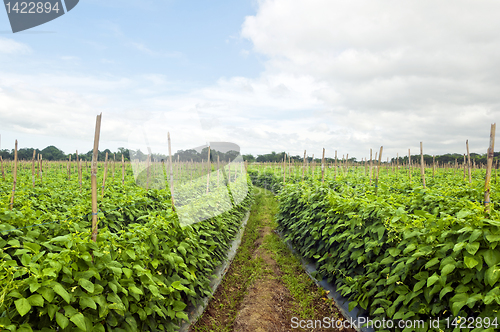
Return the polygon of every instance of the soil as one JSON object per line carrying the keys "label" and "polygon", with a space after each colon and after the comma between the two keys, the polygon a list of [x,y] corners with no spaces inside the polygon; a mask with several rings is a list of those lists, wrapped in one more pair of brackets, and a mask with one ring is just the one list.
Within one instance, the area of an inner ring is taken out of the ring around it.
{"label": "soil", "polygon": [[[203,315],[195,325],[196,329],[192,327],[189,331],[224,331],[247,332],[284,332],[307,331],[316,332],[331,331],[354,332],[354,329],[312,328],[308,329],[292,328],[292,322],[294,303],[292,296],[281,280],[282,273],[276,261],[271,257],[271,253],[262,247],[264,237],[271,233],[272,229],[268,226],[268,222],[264,221],[263,226],[259,231],[260,235],[253,245],[252,260],[262,260],[264,264],[264,272],[261,277],[255,280],[250,284],[245,292],[241,292],[246,285],[238,282],[227,285],[225,282],[228,276],[239,276],[232,264],[223,281],[215,293]],[[325,298],[319,297],[315,302],[315,317],[341,317],[337,308],[332,307],[331,302],[327,302]],[[229,309],[232,300],[240,304],[235,309]],[[230,299],[233,294],[237,298]]]}

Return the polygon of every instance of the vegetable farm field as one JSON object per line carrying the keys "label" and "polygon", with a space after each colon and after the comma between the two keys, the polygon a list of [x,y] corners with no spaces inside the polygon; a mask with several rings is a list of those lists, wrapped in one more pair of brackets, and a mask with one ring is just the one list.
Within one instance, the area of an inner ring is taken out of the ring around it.
{"label": "vegetable farm field", "polygon": [[[175,197],[179,203],[173,204],[169,188],[154,187],[154,180],[168,175],[160,162],[153,162],[145,167],[152,172],[145,174],[149,188],[138,186],[130,163],[99,162],[97,173],[99,186],[97,191],[98,213],[98,231],[95,243],[91,238],[92,224],[91,168],[85,162],[47,162],[34,161],[2,161],[3,175],[0,179],[0,331],[176,331],[183,320],[188,320],[187,308],[211,293],[209,282],[214,269],[223,261],[230,242],[240,227],[240,222],[252,203],[251,190],[243,165],[225,165],[218,170],[211,164],[209,172],[206,164],[174,163],[173,168],[176,179],[186,178],[175,185]],[[13,191],[14,169],[17,173],[15,192]],[[193,176],[192,169],[205,176]],[[207,181],[207,172],[213,174]]]}
{"label": "vegetable farm field", "polygon": [[[419,165],[378,164],[372,167],[372,163],[324,163],[322,168],[313,164],[291,163],[287,160],[280,164],[271,163],[253,164],[249,171],[253,184],[276,192],[279,203],[278,228],[302,257],[315,261],[319,279],[325,278],[336,285],[338,291],[350,300],[349,310],[358,305],[372,320],[420,320],[426,323],[424,328],[377,328],[376,331],[498,331],[500,320],[500,216],[496,208],[499,202],[497,170],[493,169],[489,207],[485,209],[484,198],[486,170],[478,167],[471,170],[471,182],[463,164],[437,168],[434,164],[421,169]],[[429,326],[429,321],[439,319],[439,326]],[[422,169],[427,185],[423,186]]]}

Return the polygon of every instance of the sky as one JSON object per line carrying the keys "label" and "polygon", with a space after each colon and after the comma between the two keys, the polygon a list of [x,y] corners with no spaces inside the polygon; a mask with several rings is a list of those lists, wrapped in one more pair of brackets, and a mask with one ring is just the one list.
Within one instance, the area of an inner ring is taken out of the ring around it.
{"label": "sky", "polygon": [[53,144],[67,153],[92,150],[96,116],[102,113],[99,149],[122,147],[167,153],[167,132],[171,133],[172,151],[189,149],[211,142],[231,142],[240,146],[241,153],[254,155],[285,151],[295,155],[319,156],[325,147],[327,157],[347,154],[360,160],[384,147],[383,160],[408,153],[417,154],[423,141],[424,154],[465,153],[465,141],[469,139],[470,151],[485,154],[489,141],[490,127],[500,116],[500,2],[487,0],[402,1],[388,0],[230,0],[199,1],[179,0],[81,0],[73,10],[50,22],[22,32],[12,33],[6,11],[0,9],[0,149],[12,149],[17,138],[20,147],[42,148]]}

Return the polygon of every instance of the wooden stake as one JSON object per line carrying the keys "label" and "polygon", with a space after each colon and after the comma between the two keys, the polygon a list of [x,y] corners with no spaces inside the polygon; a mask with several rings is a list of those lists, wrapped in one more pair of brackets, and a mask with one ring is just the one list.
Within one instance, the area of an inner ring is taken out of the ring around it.
{"label": "wooden stake", "polygon": [[408,155],[409,159],[408,157],[409,174],[409,181],[411,184],[411,158],[410,149],[408,149]]}
{"label": "wooden stake", "polygon": [[32,165],[32,185],[34,189],[35,186],[35,158],[36,150],[33,150]]}
{"label": "wooden stake", "polygon": [[423,145],[421,141],[420,143],[420,147],[421,163],[421,174],[422,178],[423,188],[426,188],[425,177],[424,161],[423,152]]}
{"label": "wooden stake", "polygon": [[101,123],[102,113],[96,117],[96,124],[94,141],[92,162],[91,171],[91,178],[92,200],[92,241],[96,242],[98,230],[98,220],[97,189],[97,176],[98,154],[98,149]]}
{"label": "wooden stake", "polygon": [[337,154],[337,150],[335,150],[335,167],[334,180],[336,180],[337,174],[338,161]]}
{"label": "wooden stake", "polygon": [[0,160],[1,170],[3,180],[5,180],[5,175],[4,171],[3,160],[2,156],[0,156]]}
{"label": "wooden stake", "polygon": [[121,156],[122,162],[122,185],[124,185],[125,171],[125,165],[123,152]]}
{"label": "wooden stake", "polygon": [[468,140],[466,140],[466,145],[468,160],[468,169],[469,183],[471,183],[471,162],[470,158],[469,147]]}
{"label": "wooden stake", "polygon": [[174,194],[174,182],[173,171],[172,162],[171,145],[171,141],[169,131],[168,133],[168,141],[169,155],[170,175],[170,183],[171,199],[172,207],[173,211],[175,211]]}
{"label": "wooden stake", "polygon": [[105,164],[103,177],[102,188],[101,195],[101,199],[103,199],[105,186],[107,172],[108,166],[108,152],[106,152],[105,159]]}
{"label": "wooden stake", "polygon": [[18,143],[16,139],[15,141],[15,149],[14,160],[13,179],[13,186],[10,203],[10,210],[14,209],[13,208],[15,194],[17,179],[17,170],[18,158],[17,160]]}
{"label": "wooden stake", "polygon": [[80,161],[82,160],[78,161],[78,174],[79,180],[80,192],[82,189],[82,161]]}
{"label": "wooden stake", "polygon": [[207,163],[208,167],[207,172],[207,181],[206,192],[208,195],[209,190],[210,174],[211,169],[210,158],[210,151],[211,149],[209,145],[208,148],[208,156]]}
{"label": "wooden stake", "polygon": [[485,210],[488,215],[491,211],[490,202],[490,186],[491,172],[492,164],[494,156],[494,145],[495,137],[496,123],[491,125],[490,136],[490,140],[489,147],[487,153],[487,166],[485,184],[485,189],[484,200]]}
{"label": "wooden stake", "polygon": [[304,176],[306,164],[306,150],[304,150],[303,166],[302,171],[302,181],[304,181]]}
{"label": "wooden stake", "polygon": [[68,162],[67,167],[68,177],[68,181],[70,181],[71,171],[71,155],[70,153]]}
{"label": "wooden stake", "polygon": [[321,172],[322,170],[322,183],[324,183],[324,179],[325,167],[325,148],[323,148],[322,161]]}
{"label": "wooden stake", "polygon": [[371,186],[372,178],[372,169],[373,165],[372,156],[372,150],[370,147],[370,154],[369,171],[369,183]]}

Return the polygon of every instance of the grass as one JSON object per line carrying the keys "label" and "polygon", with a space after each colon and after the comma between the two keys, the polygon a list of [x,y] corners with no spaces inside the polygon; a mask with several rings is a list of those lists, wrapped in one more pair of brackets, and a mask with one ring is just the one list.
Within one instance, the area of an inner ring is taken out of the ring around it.
{"label": "grass", "polygon": [[252,257],[255,250],[254,244],[260,235],[259,231],[263,226],[263,220],[269,220],[273,217],[268,206],[274,198],[269,192],[262,194],[258,188],[258,192],[255,197],[255,201],[252,207],[250,216],[246,226],[242,242],[228,272],[225,276],[223,281],[216,292],[215,297],[209,305],[210,310],[216,317],[205,315],[208,319],[203,320],[203,317],[193,328],[194,331],[213,332],[223,332],[232,331],[232,326],[235,320],[240,306],[247,293],[248,288],[256,278],[261,277],[266,269],[265,263],[261,258],[253,259]]}
{"label": "grass", "polygon": [[259,188],[255,188],[255,199],[241,244],[228,272],[200,321],[193,327],[193,331],[214,332],[228,332],[233,330],[233,325],[238,313],[239,308],[244,299],[250,285],[258,278],[279,278],[288,289],[293,297],[293,302],[291,306],[292,313],[303,319],[312,319],[326,317],[338,318],[338,312],[335,308],[332,300],[328,299],[326,291],[316,286],[304,270],[299,259],[292,254],[285,243],[273,231],[265,237],[262,244],[262,248],[268,251],[276,262],[281,271],[281,276],[275,276],[261,257],[254,258],[253,255],[256,249],[255,243],[260,236],[259,230],[266,226],[275,229],[274,215],[278,212],[278,204],[273,194],[269,191]]}

